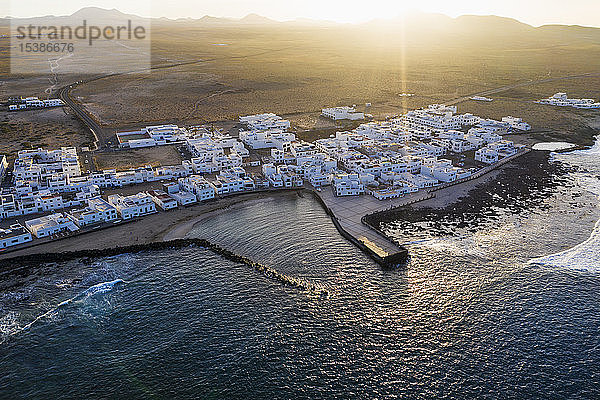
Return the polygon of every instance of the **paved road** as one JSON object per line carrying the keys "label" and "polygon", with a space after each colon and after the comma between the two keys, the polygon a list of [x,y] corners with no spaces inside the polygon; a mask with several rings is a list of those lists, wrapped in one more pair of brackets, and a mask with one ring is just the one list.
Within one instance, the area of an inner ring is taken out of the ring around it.
{"label": "paved road", "polygon": [[95,139],[93,148],[90,150],[96,150],[99,146],[99,141],[102,136],[103,138],[103,131],[101,127],[97,121],[78,103],[73,100],[70,95],[70,91],[78,84],[76,83],[60,88],[58,94],[59,98],[73,110],[78,117],[88,128],[92,133]]}
{"label": "paved road", "polygon": [[[243,59],[262,56],[294,48],[294,46],[284,48],[265,51],[248,55],[220,57],[179,62],[154,66],[126,72],[112,73],[101,75],[69,84],[58,89],[58,97],[66,103],[89,129],[93,134],[95,138],[94,146],[91,150],[110,147],[109,139],[100,124],[87,112],[83,106],[71,98],[71,90],[80,85],[106,78],[134,73],[140,73],[155,70],[166,69],[189,65],[197,64],[226,59]],[[101,139],[105,142],[100,142]]]}

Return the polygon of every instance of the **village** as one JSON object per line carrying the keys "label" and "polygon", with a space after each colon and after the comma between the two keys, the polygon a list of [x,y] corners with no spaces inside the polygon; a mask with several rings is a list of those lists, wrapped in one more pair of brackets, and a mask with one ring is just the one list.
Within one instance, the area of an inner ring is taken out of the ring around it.
{"label": "village", "polygon": [[[0,252],[32,244],[30,242],[54,240],[87,231],[124,223],[146,216],[242,193],[274,190],[308,188],[318,193],[329,189],[336,198],[367,196],[383,201],[463,181],[483,170],[519,153],[524,147],[502,137],[507,134],[531,130],[523,119],[507,116],[500,121],[481,118],[471,114],[459,114],[456,106],[432,105],[385,121],[366,121],[351,131],[339,131],[329,137],[309,142],[299,140],[291,130],[291,122],[275,114],[269,113],[239,117],[239,135],[235,135],[207,126],[180,127],[176,125],[149,126],[135,131],[117,132],[116,141],[124,156],[132,149],[165,146],[181,146],[189,156],[178,165],[143,166],[123,171],[112,169],[84,173],[78,151],[74,146],[50,150],[40,148],[20,151],[11,167],[5,156],[0,156],[0,177],[5,181],[0,195]],[[352,106],[322,109],[322,117],[334,120],[362,121],[369,117]],[[145,189],[147,183],[158,183],[160,188]]]}
{"label": "village", "polygon": [[578,109],[600,109],[600,103],[593,99],[587,99],[569,98],[567,93],[557,93],[548,98],[537,101],[535,103],[555,106],[560,107],[570,107]]}

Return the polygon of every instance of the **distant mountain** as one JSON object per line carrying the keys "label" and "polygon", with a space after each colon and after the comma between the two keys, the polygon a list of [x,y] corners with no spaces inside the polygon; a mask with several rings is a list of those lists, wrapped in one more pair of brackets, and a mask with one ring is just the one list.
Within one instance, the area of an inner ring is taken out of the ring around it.
{"label": "distant mountain", "polygon": [[130,14],[126,14],[116,9],[104,9],[97,7],[85,7],[72,14],[70,17],[80,19],[92,19],[96,18],[109,19],[137,19],[141,17]]}
{"label": "distant mountain", "polygon": [[239,22],[247,24],[276,24],[280,23],[280,22],[264,17],[254,13],[251,13],[244,17],[239,20]]}
{"label": "distant mountain", "polygon": [[81,24],[84,20],[97,25],[106,24],[108,25],[116,21],[120,22],[130,20],[134,21],[144,19],[144,18],[136,15],[123,13],[115,8],[110,10],[97,7],[84,7],[71,15],[63,16],[58,16],[50,15],[38,17],[24,18],[9,18],[9,21],[23,25],[27,25],[31,24],[36,25],[59,25],[64,24],[77,25]]}
{"label": "distant mountain", "polygon": [[192,22],[211,23],[229,23],[232,21],[231,20],[224,18],[220,18],[207,15],[206,15],[199,19],[195,19],[191,18],[186,19],[187,22]]}
{"label": "distant mountain", "polygon": [[375,20],[362,24],[364,36],[386,34],[386,40],[400,40],[410,44],[424,43],[452,47],[465,45],[510,48],[519,49],[543,46],[543,47],[589,43],[600,44],[600,28],[591,28],[557,25],[542,26],[537,28],[514,19],[495,16],[466,15],[453,18],[440,14],[423,13],[417,12],[386,20]]}
{"label": "distant mountain", "polygon": [[[279,22],[254,13],[240,19],[205,16],[197,19],[189,18],[172,19],[164,18],[153,18],[152,23],[158,26],[167,27],[171,24],[178,26],[200,27],[204,25],[224,27],[231,26],[268,26],[273,29],[293,29],[299,26],[316,29],[326,26],[333,34],[348,35],[356,40],[380,40],[382,36],[386,38],[386,42],[393,41],[418,45],[420,43],[434,43],[439,46],[467,45],[512,48],[526,48],[535,46],[581,45],[600,44],[600,28],[558,25],[548,25],[537,28],[510,18],[491,16],[466,15],[454,18],[442,14],[414,12],[391,19],[378,19],[360,24],[341,24],[328,21],[312,20],[303,18],[286,22]],[[69,16],[51,16],[31,18],[17,18],[12,21],[21,24],[79,24],[84,20],[92,21],[96,24],[108,24],[129,19],[134,21],[141,18],[131,14],[126,14],[116,9],[104,9],[96,7],[85,7]],[[7,26],[11,19],[0,19],[0,26]]]}

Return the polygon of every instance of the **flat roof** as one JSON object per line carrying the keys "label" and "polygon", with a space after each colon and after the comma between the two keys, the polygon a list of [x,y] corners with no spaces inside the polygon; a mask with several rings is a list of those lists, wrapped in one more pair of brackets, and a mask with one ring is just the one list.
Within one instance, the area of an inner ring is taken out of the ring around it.
{"label": "flat roof", "polygon": [[132,140],[151,139],[151,137],[148,133],[142,132],[120,132],[116,134],[116,135],[120,143],[125,143]]}
{"label": "flat roof", "polygon": [[0,239],[5,239],[26,234],[30,233],[29,232],[26,228],[21,225],[11,225],[9,228],[5,229],[0,229]]}

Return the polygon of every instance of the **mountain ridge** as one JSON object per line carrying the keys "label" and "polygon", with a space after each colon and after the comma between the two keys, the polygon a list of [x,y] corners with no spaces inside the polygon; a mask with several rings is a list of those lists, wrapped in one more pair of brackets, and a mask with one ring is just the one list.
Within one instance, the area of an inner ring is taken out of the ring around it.
{"label": "mountain ridge", "polygon": [[[388,23],[392,23],[409,18],[420,18],[425,16],[439,20],[444,19],[457,22],[470,21],[476,20],[482,22],[488,23],[491,21],[495,23],[501,21],[508,24],[526,26],[535,29],[550,27],[568,27],[585,29],[600,30],[600,27],[596,27],[573,24],[546,24],[536,27],[518,20],[515,18],[492,15],[480,15],[468,14],[452,17],[438,13],[412,12],[408,14],[389,19],[374,19],[369,21],[357,23],[342,23],[333,21],[302,17],[292,20],[279,21],[256,13],[250,13],[245,16],[240,18],[218,17],[207,15],[197,18],[188,17],[184,18],[152,17],[148,18],[152,20],[169,21],[175,22],[179,21],[192,22],[205,22],[267,24],[305,23],[310,24],[318,24],[323,23],[341,25],[352,25],[357,26],[373,24],[377,22]],[[115,8],[111,9],[107,9],[100,7],[91,6],[82,8],[69,15],[52,15],[25,17],[14,17],[6,16],[0,20],[30,20],[48,18],[87,17],[132,17],[139,19],[147,17],[124,13]]]}

